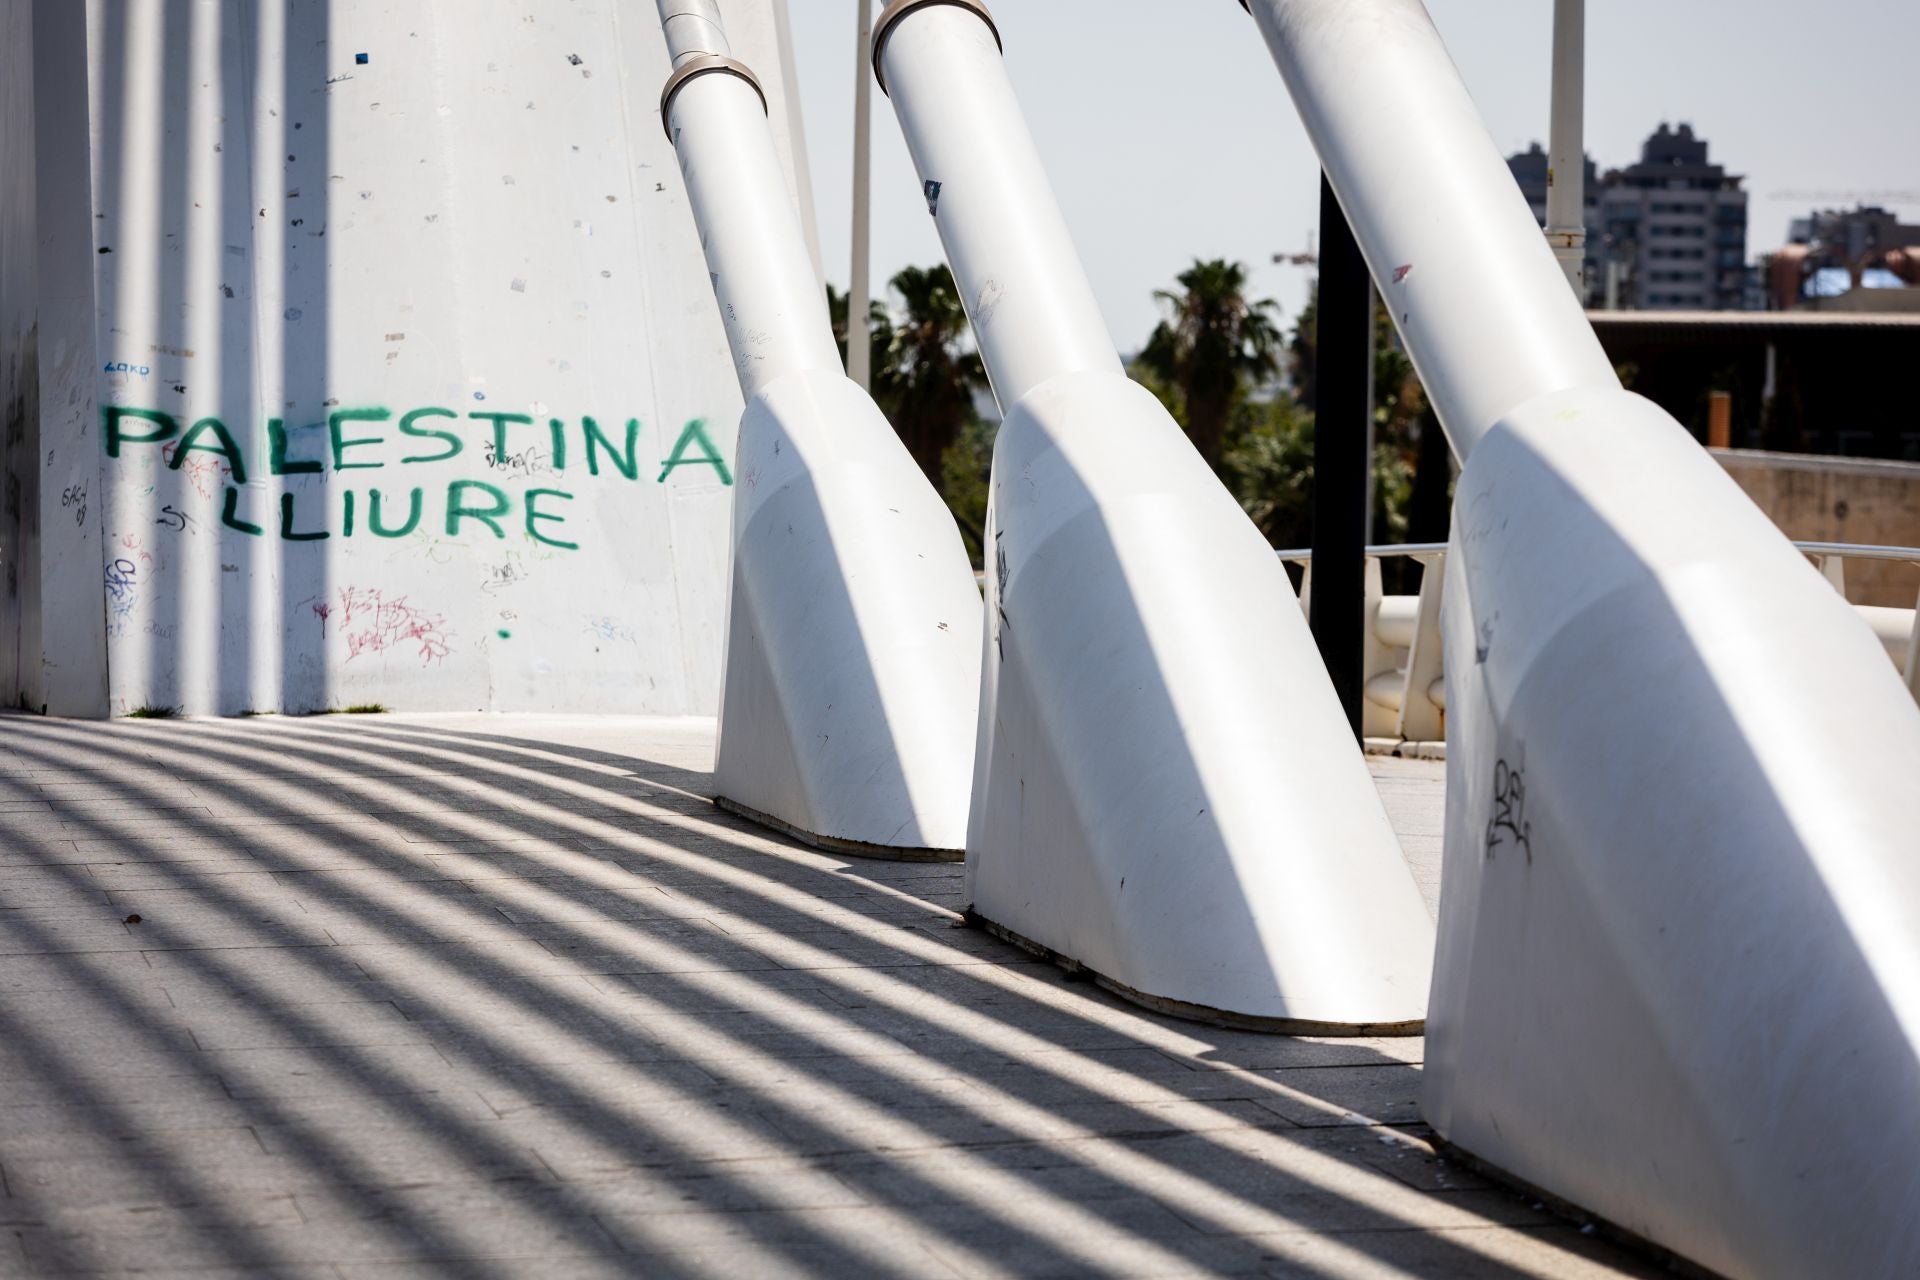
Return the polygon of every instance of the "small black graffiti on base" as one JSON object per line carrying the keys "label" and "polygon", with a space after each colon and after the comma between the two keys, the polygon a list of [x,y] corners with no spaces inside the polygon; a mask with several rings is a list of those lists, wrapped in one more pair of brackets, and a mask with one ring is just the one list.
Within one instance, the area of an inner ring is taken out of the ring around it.
{"label": "small black graffiti on base", "polygon": [[1491,861],[1499,845],[1509,842],[1520,847],[1529,866],[1532,862],[1531,825],[1525,814],[1525,788],[1523,767],[1510,765],[1503,759],[1497,761],[1494,780],[1493,811],[1487,828],[1485,856]]}
{"label": "small black graffiti on base", "polygon": [[62,508],[73,510],[76,525],[84,525],[87,512],[87,487],[83,485],[71,485],[62,492]]}

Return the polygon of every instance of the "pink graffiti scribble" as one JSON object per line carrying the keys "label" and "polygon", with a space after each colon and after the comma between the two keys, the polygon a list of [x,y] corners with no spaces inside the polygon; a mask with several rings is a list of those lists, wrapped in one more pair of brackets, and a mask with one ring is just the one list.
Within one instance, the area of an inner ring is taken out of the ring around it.
{"label": "pink graffiti scribble", "polygon": [[327,622],[332,612],[332,607],[324,602],[317,602],[312,605],[313,612],[319,619],[323,637],[325,637]]}
{"label": "pink graffiti scribble", "polygon": [[197,449],[175,464],[179,441],[162,446],[161,456],[168,466],[186,473],[195,490],[204,498],[211,499],[232,476],[232,468],[226,463],[200,454]]}
{"label": "pink graffiti scribble", "polygon": [[144,567],[153,568],[157,567],[157,562],[153,553],[148,549],[137,535],[125,534],[119,539],[121,546]]}
{"label": "pink graffiti scribble", "polygon": [[[387,600],[382,589],[345,587],[339,590],[342,632],[347,644],[349,662],[363,653],[381,653],[410,644],[418,645],[418,654],[424,666],[444,659],[451,652],[445,616],[415,610],[404,597]],[[321,614],[323,627],[332,610]],[[316,605],[318,614],[323,606]]]}

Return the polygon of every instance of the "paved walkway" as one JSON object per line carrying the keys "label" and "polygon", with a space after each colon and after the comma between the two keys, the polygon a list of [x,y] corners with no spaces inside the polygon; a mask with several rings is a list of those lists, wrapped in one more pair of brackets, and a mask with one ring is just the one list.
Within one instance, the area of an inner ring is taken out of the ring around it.
{"label": "paved walkway", "polygon": [[[1654,1273],[1624,1253],[1431,1155],[1416,1116],[1419,1040],[1312,1041],[1218,1031],[1148,1015],[957,922],[958,869],[849,860],[793,846],[707,804],[710,722],[396,716],[81,724],[7,715],[0,738],[0,1277],[75,1273],[326,1277],[1181,1275],[1572,1277]],[[1375,765],[1416,869],[1431,889],[1439,848],[1439,766],[1383,760]]]}

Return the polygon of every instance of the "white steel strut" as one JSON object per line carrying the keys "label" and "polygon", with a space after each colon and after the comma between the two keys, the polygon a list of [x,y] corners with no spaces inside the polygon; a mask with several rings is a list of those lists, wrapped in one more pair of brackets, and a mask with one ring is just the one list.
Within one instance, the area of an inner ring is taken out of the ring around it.
{"label": "white steel strut", "polygon": [[993,20],[978,0],[894,0],[875,25],[875,69],[896,110],[1005,418],[994,453],[989,520],[988,628],[967,878],[973,913],[1000,930],[1085,967],[1133,999],[1191,1016],[1274,1029],[1333,1033],[1418,1031],[1424,1016],[1433,932],[1280,562],[1158,401],[1124,375],[1003,67]]}
{"label": "white steel strut", "polygon": [[883,857],[957,858],[965,838],[979,678],[981,600],[953,518],[871,399],[844,375],[797,211],[786,191],[757,80],[731,56],[714,0],[658,0],[675,68],[662,97],[662,116],[677,152],[747,406],[740,427],[733,527],[733,564],[716,775],[721,803],[819,844]]}
{"label": "white steel strut", "polygon": [[1920,712],[1865,624],[1674,420],[1620,386],[1419,0],[1250,0],[1253,12],[1464,468],[1455,500],[1444,609],[1449,787],[1440,931],[1426,1058],[1425,1114],[1447,1142],[1719,1273],[1744,1277],[1920,1275]]}

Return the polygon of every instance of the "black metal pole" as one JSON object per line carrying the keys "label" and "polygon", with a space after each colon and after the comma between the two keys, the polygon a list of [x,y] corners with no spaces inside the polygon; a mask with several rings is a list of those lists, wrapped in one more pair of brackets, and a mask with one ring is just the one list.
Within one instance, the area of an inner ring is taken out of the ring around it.
{"label": "black metal pole", "polygon": [[1321,180],[1319,273],[1315,351],[1315,405],[1312,578],[1308,620],[1333,684],[1358,739],[1362,732],[1365,553],[1369,521],[1369,484],[1372,414],[1372,287],[1366,264],[1325,175]]}

